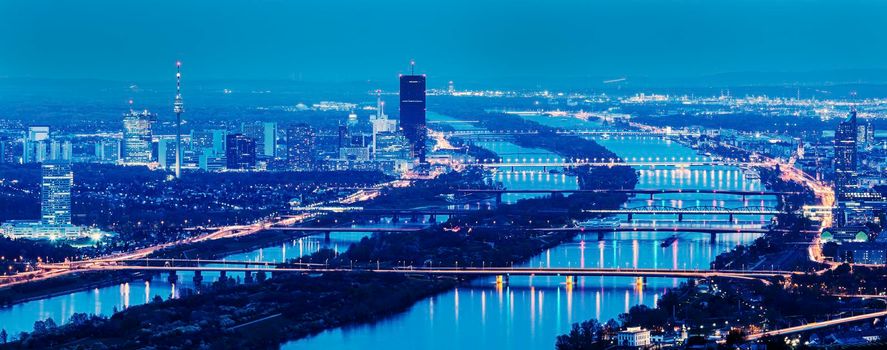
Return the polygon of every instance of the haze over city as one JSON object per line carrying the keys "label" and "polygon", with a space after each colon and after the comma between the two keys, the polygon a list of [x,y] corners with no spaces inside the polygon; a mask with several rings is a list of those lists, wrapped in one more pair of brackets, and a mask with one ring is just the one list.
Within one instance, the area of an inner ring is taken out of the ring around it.
{"label": "haze over city", "polygon": [[887,3],[878,1],[756,0],[355,1],[6,1],[0,0],[0,349],[546,349],[567,350],[662,349],[846,349],[887,347],[887,50]]}
{"label": "haze over city", "polygon": [[[419,69],[441,80],[462,81],[474,87],[497,87],[500,79],[511,84],[557,83],[562,80],[632,78],[671,78],[700,79],[724,73],[765,72],[813,73],[813,78],[829,79],[828,72],[839,70],[881,70],[887,68],[887,50],[882,44],[887,4],[877,1],[788,0],[784,1],[586,1],[560,0],[541,3],[534,1],[368,1],[347,0],[294,2],[266,0],[247,3],[235,1],[116,1],[58,2],[42,1],[6,1],[0,4],[0,45],[7,54],[0,56],[0,76],[13,77],[96,79],[127,81],[158,81],[166,74],[166,63],[182,60],[189,64],[189,77],[196,81],[215,79],[307,80],[316,82],[382,80],[405,70],[410,57],[422,63]],[[866,79],[858,74],[849,74],[849,80]]]}

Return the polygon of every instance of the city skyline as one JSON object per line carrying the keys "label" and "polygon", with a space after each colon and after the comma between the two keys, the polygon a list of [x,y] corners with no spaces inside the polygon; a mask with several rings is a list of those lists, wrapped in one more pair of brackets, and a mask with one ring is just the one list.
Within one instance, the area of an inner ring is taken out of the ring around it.
{"label": "city skyline", "polygon": [[464,349],[645,350],[657,349],[802,350],[887,347],[887,48],[884,44],[887,2],[807,0],[565,0],[407,1],[320,0],[64,2],[0,2],[0,61],[0,349],[333,349],[440,350]]}

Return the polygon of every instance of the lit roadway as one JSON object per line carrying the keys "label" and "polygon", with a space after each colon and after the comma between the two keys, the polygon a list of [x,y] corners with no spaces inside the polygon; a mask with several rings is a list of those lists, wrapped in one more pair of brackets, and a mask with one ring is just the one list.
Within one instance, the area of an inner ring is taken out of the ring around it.
{"label": "lit roadway", "polygon": [[[795,273],[790,271],[763,271],[652,269],[588,268],[567,268],[479,267],[413,267],[365,269],[359,268],[286,267],[278,264],[227,261],[224,263],[233,266],[151,266],[121,265],[122,260],[112,262],[85,264],[46,264],[39,266],[45,270],[109,271],[156,271],[247,272],[253,272],[328,273],[366,272],[392,274],[416,274],[446,276],[596,276],[623,277],[678,278],[725,278],[751,280],[758,280],[777,277],[788,277]],[[210,263],[207,261],[193,260],[189,263],[197,264]],[[138,263],[142,260],[131,260],[126,262]]]}
{"label": "lit roadway", "polygon": [[[122,260],[142,259],[160,250],[180,245],[250,235],[274,227],[280,227],[291,226],[309,219],[315,217],[316,213],[304,213],[270,220],[265,220],[247,225],[234,225],[217,228],[215,231],[180,240],[155,245],[127,252],[114,254],[80,261],[76,262],[78,266],[87,266]],[[0,280],[0,287],[4,287],[57,277],[78,271],[70,269],[50,269],[25,272],[14,275]],[[356,192],[348,196],[332,202],[334,204],[352,204],[372,199],[380,195],[380,191],[373,189],[364,189]],[[404,187],[409,185],[410,181],[396,180],[378,187]],[[320,203],[317,205],[327,205],[331,203]]]}
{"label": "lit roadway", "polygon": [[887,310],[842,318],[819,322],[814,322],[803,325],[776,330],[753,334],[746,336],[746,340],[755,340],[769,336],[777,336],[808,331],[846,323],[856,322],[881,317],[887,316]]}

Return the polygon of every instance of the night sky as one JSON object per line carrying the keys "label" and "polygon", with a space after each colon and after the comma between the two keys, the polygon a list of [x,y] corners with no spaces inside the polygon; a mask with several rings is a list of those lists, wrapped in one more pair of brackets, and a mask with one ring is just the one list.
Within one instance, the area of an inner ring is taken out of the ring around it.
{"label": "night sky", "polygon": [[360,81],[389,78],[407,70],[410,58],[416,59],[418,70],[439,78],[435,81],[453,80],[474,82],[504,79],[595,77],[690,77],[733,72],[801,72],[827,70],[887,68],[887,1],[780,0],[557,0],[535,1],[513,0],[377,1],[355,0],[254,0],[250,1],[112,0],[61,1],[39,0],[0,0],[0,77],[104,79],[109,80],[162,80],[169,74],[177,58],[183,60],[189,79],[250,79],[324,81]]}

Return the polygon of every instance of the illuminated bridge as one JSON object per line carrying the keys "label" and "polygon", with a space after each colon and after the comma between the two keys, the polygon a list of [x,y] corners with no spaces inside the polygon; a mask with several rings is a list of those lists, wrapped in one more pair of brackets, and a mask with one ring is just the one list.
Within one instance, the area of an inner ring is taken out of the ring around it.
{"label": "illuminated bridge", "polygon": [[774,215],[786,213],[783,211],[768,207],[744,207],[730,208],[711,206],[704,206],[686,207],[682,208],[666,206],[643,206],[630,208],[587,210],[582,212],[608,215],[627,214],[629,222],[633,219],[633,215],[637,214],[644,215],[678,215],[678,221],[682,221],[684,215],[729,215],[730,221],[733,220],[734,215]]}
{"label": "illuminated bridge", "polygon": [[479,166],[485,168],[528,168],[532,167],[551,168],[564,168],[584,166],[607,167],[621,166],[640,167],[680,167],[719,166],[766,166],[766,164],[745,162],[709,160],[701,161],[669,161],[665,160],[659,161],[590,161],[581,160],[577,161],[556,161],[526,162],[522,161],[514,162],[501,162],[497,161],[489,162],[485,162],[467,163],[467,165]]}
{"label": "illuminated bridge", "polygon": [[528,194],[538,193],[559,194],[584,193],[617,193],[649,195],[651,200],[656,194],[704,194],[733,195],[742,197],[743,201],[746,197],[755,196],[775,196],[796,195],[800,192],[770,191],[754,191],[732,190],[702,189],[682,189],[678,188],[676,189],[572,189],[574,190],[566,189],[460,189],[456,190],[457,193],[466,194],[491,194],[496,195],[496,200],[497,204],[501,204],[503,194],[507,193]]}
{"label": "illuminated bridge", "polygon": [[[682,233],[698,233],[710,235],[711,243],[716,243],[717,235],[722,234],[751,233],[762,234],[775,231],[782,232],[787,230],[775,230],[764,228],[751,228],[745,227],[708,225],[694,226],[656,225],[628,225],[610,226],[603,225],[599,226],[550,227],[546,228],[532,228],[531,231],[541,232],[588,232],[597,233],[599,240],[603,240],[606,233],[633,232],[659,232]],[[815,233],[819,231],[801,231],[805,233]]]}
{"label": "illuminated bridge", "polygon": [[93,262],[86,264],[69,263],[65,264],[43,264],[38,267],[44,270],[120,271],[153,271],[174,273],[180,271],[188,271],[197,273],[206,272],[284,273],[318,274],[364,272],[372,273],[469,277],[474,276],[494,276],[507,278],[509,276],[567,276],[569,284],[576,276],[596,276],[650,278],[723,278],[758,280],[779,277],[789,277],[796,272],[791,271],[741,270],[698,270],[676,269],[633,269],[611,268],[545,268],[523,267],[417,267],[409,266],[393,268],[349,268],[296,265],[288,264],[227,261],[225,265],[215,264],[211,266],[205,266],[206,261],[177,259],[172,260],[155,259],[148,264],[143,260],[122,260],[111,263],[99,263]]}
{"label": "illuminated bridge", "polygon": [[[457,209],[435,208],[374,208],[352,207],[330,206],[317,206],[313,207],[295,207],[291,209],[296,212],[309,213],[349,213],[362,216],[391,216],[396,223],[400,218],[405,217],[411,218],[415,223],[421,216],[429,216],[431,222],[435,222],[437,216],[443,215],[450,216],[480,214],[490,214],[497,213],[492,209],[483,208],[473,209]],[[569,212],[564,209],[558,209],[556,210],[533,210],[532,213],[537,214],[565,214]],[[530,211],[519,211],[526,214],[530,214]],[[513,214],[519,214],[519,212],[510,212]]]}
{"label": "illuminated bridge", "polygon": [[681,135],[686,133],[676,132],[636,131],[618,130],[597,129],[569,130],[560,130],[539,132],[539,130],[464,130],[444,131],[440,133],[446,137],[478,138],[489,137],[501,137],[525,135],[594,135],[643,136],[660,135],[658,136],[675,135]]}

